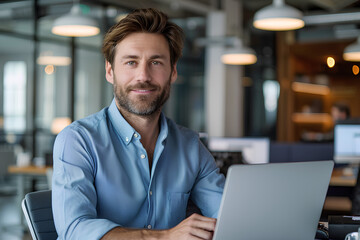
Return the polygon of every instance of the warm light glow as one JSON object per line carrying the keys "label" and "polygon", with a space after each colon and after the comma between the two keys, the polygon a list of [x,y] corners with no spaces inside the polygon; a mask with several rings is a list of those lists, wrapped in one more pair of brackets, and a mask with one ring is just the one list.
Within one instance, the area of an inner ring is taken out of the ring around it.
{"label": "warm light glow", "polygon": [[329,68],[333,68],[335,65],[335,59],[332,57],[328,57],[327,60],[327,65]]}
{"label": "warm light glow", "polygon": [[347,52],[343,53],[343,56],[344,60],[348,61],[352,61],[356,62],[360,61],[360,52],[350,52],[346,53]]}
{"label": "warm light glow", "polygon": [[47,65],[62,66],[66,66],[71,64],[71,59],[70,57],[60,56],[39,56],[37,59],[37,64],[42,65]]}
{"label": "warm light glow", "polygon": [[50,75],[53,74],[55,69],[53,65],[47,65],[44,70],[46,74]]}
{"label": "warm light glow", "polygon": [[354,75],[358,75],[359,73],[359,67],[357,65],[353,65],[352,67],[352,71]]}
{"label": "warm light glow", "polygon": [[305,93],[321,95],[328,95],[330,92],[330,90],[328,86],[315,84],[303,83],[297,82],[293,82],[292,85],[292,89],[294,92]]}
{"label": "warm light glow", "polygon": [[257,58],[255,55],[251,54],[224,54],[223,56],[222,54],[221,60],[224,64],[235,65],[248,65],[256,63],[257,59]]}
{"label": "warm light glow", "polygon": [[299,19],[291,18],[269,18],[265,19],[262,19],[254,21],[253,26],[259,29],[274,31],[280,31],[293,30],[298,29],[304,27],[305,24],[303,20]]}
{"label": "warm light glow", "polygon": [[52,29],[52,33],[58,35],[72,37],[85,37],[97,35],[100,31],[100,29],[96,27],[92,26],[78,25],[63,25],[61,26],[54,26]]}
{"label": "warm light glow", "polygon": [[64,128],[70,124],[71,124],[71,119],[67,117],[58,117],[60,118],[55,118],[52,122],[51,128],[51,132],[54,134],[57,134],[61,132]]}

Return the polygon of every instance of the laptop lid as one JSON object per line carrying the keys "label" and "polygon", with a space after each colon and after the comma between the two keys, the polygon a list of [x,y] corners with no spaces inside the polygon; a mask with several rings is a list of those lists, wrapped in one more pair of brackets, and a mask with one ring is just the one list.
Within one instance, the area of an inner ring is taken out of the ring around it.
{"label": "laptop lid", "polygon": [[229,168],[213,240],[230,240],[234,239],[255,240],[263,239],[270,240],[313,240],[315,236],[318,223],[322,210],[334,164],[333,161],[313,161],[309,162],[281,163],[250,165],[234,165]]}

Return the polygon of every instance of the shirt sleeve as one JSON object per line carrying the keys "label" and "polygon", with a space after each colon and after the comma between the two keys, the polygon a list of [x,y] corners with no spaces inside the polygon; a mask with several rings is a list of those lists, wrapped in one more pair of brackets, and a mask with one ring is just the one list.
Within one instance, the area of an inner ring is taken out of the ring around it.
{"label": "shirt sleeve", "polygon": [[219,169],[216,165],[215,161],[213,157],[199,139],[199,150],[200,172],[193,187],[191,194],[191,199],[201,211],[203,215],[208,217],[217,218],[218,213],[222,197],[225,182],[225,178],[223,174],[221,174]]}
{"label": "shirt sleeve", "polygon": [[71,126],[62,131],[57,137],[54,146],[54,169],[52,187],[52,205],[55,225],[59,239],[99,239],[110,230],[120,225],[106,219],[98,219],[96,210],[97,200],[96,190],[94,186],[94,181],[96,170],[96,161],[93,159],[91,149],[91,138],[87,139],[85,133],[81,134],[81,129]]}

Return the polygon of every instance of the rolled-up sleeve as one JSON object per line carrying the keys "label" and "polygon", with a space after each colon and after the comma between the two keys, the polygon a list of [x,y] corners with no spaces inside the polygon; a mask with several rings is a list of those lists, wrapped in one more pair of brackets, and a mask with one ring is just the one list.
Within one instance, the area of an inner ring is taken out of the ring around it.
{"label": "rolled-up sleeve", "polygon": [[219,173],[219,168],[217,167],[214,159],[210,153],[200,141],[199,146],[200,172],[197,178],[191,193],[191,198],[194,203],[198,206],[204,216],[210,217],[217,218],[218,213],[221,202],[225,181],[225,178],[223,174]]}
{"label": "rolled-up sleeve", "polygon": [[96,207],[97,203],[97,195],[94,183],[97,165],[91,150],[91,140],[86,138],[86,134],[76,127],[70,126],[60,133],[57,137],[54,146],[54,169],[52,187],[52,205],[55,224],[58,235],[58,239],[99,239],[108,231],[120,225],[106,219],[98,219]]}

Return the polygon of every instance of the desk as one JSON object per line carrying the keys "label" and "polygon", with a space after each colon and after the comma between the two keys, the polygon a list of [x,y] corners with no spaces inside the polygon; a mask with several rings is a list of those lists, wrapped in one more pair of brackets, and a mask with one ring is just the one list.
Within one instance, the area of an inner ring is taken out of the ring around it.
{"label": "desk", "polygon": [[21,197],[21,201],[25,195],[25,177],[28,176],[46,176],[47,174],[48,169],[51,169],[51,167],[46,167],[28,166],[9,166],[7,171],[11,174],[15,174],[18,175],[18,197]]}
{"label": "desk", "polygon": [[21,207],[21,203],[23,199],[25,196],[25,177],[29,176],[31,177],[38,176],[42,176],[46,177],[47,175],[47,171],[53,167],[47,167],[27,166],[9,166],[8,169],[8,173],[17,175],[17,200],[19,208],[19,213],[21,217],[21,225],[24,226],[23,215]]}
{"label": "desk", "polygon": [[[349,174],[352,170],[348,171],[349,169],[345,170],[344,168],[335,168],[333,171],[330,182],[329,187],[338,187],[351,188],[356,186],[356,182],[357,180],[356,176]],[[345,196],[327,196],[327,197],[324,204],[324,210],[335,211],[347,212],[351,212],[352,204],[351,200],[349,197]]]}
{"label": "desk", "polygon": [[34,166],[30,165],[32,166],[21,166],[23,167],[15,166],[9,166],[8,168],[8,172],[12,174],[30,175],[36,175],[45,176],[48,169],[52,167],[40,167]]}
{"label": "desk", "polygon": [[342,168],[335,168],[333,171],[330,182],[330,186],[338,186],[351,187],[355,187],[357,179],[356,180],[356,176],[352,175],[347,175],[349,176],[344,175],[344,169]]}

